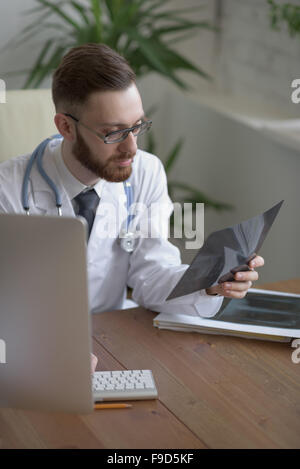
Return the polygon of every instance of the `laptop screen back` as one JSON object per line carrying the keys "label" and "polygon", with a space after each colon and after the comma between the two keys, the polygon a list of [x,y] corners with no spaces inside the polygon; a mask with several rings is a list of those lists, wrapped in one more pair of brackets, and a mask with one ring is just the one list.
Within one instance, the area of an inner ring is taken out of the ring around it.
{"label": "laptop screen back", "polygon": [[0,355],[0,407],[22,408],[86,413],[93,409],[90,367],[90,334],[86,264],[86,232],[84,224],[80,220],[73,218],[0,214],[0,334],[2,361]]}

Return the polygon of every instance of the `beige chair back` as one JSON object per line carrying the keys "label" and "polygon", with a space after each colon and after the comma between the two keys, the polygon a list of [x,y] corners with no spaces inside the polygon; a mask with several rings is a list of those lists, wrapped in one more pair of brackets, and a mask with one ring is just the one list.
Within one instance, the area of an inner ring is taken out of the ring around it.
{"label": "beige chair back", "polygon": [[6,92],[6,103],[0,103],[0,162],[10,158],[32,152],[41,141],[50,136],[58,133],[53,119],[55,114],[55,111],[51,96],[51,90],[46,89],[40,90],[18,90]]}

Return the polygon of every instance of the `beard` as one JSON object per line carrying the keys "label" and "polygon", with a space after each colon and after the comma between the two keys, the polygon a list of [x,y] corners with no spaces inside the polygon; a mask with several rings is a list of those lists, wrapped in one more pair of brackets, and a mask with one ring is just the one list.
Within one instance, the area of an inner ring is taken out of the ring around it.
{"label": "beard", "polygon": [[90,171],[95,175],[109,182],[122,182],[128,179],[132,172],[132,168],[131,165],[124,167],[118,165],[118,162],[122,162],[134,157],[134,154],[128,152],[117,155],[113,155],[104,163],[100,162],[98,158],[92,153],[77,129],[77,139],[72,148],[72,152],[77,161],[81,162],[81,165]]}

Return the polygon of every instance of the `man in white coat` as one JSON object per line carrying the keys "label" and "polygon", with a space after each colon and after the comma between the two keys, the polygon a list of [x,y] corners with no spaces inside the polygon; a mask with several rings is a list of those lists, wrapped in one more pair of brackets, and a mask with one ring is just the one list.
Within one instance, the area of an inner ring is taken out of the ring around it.
{"label": "man in white coat", "polygon": [[[166,177],[163,166],[158,157],[137,149],[137,137],[152,125],[145,117],[141,98],[136,85],[134,73],[124,58],[108,47],[100,44],[87,44],[72,49],[66,54],[53,77],[52,91],[56,112],[54,120],[61,137],[52,140],[45,149],[43,160],[44,169],[57,186],[62,198],[62,212],[66,217],[79,215],[85,193],[94,200],[87,210],[92,215],[88,245],[88,260],[89,292],[91,311],[96,312],[123,308],[126,304],[126,287],[131,286],[133,302],[158,312],[177,312],[208,317],[215,315],[220,307],[224,296],[231,298],[243,298],[258,275],[254,268],[264,265],[264,260],[257,255],[250,264],[252,270],[234,275],[236,280],[166,302],[166,298],[188,267],[182,264],[178,250],[168,241],[166,228],[172,207],[167,191]],[[122,249],[116,233],[103,228],[116,225],[112,219],[117,214],[123,223],[127,216],[124,181],[130,182],[133,192],[134,203],[141,206],[144,214],[152,206],[163,206],[162,216],[150,215],[154,236],[136,238],[134,251],[130,253]],[[24,213],[21,196],[21,189],[25,171],[30,155],[25,155],[0,164],[0,211],[10,213]],[[31,172],[28,192],[30,213],[50,215],[56,214],[55,198],[52,191],[41,176],[35,165]]]}

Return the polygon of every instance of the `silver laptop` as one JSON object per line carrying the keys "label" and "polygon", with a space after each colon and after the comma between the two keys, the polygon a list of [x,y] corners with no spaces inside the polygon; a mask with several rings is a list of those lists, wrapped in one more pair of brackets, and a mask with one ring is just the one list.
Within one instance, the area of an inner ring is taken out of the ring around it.
{"label": "silver laptop", "polygon": [[90,367],[91,333],[89,321],[88,294],[86,264],[86,226],[80,219],[72,218],[0,214],[0,407],[5,407],[83,413],[93,411],[92,380]]}

